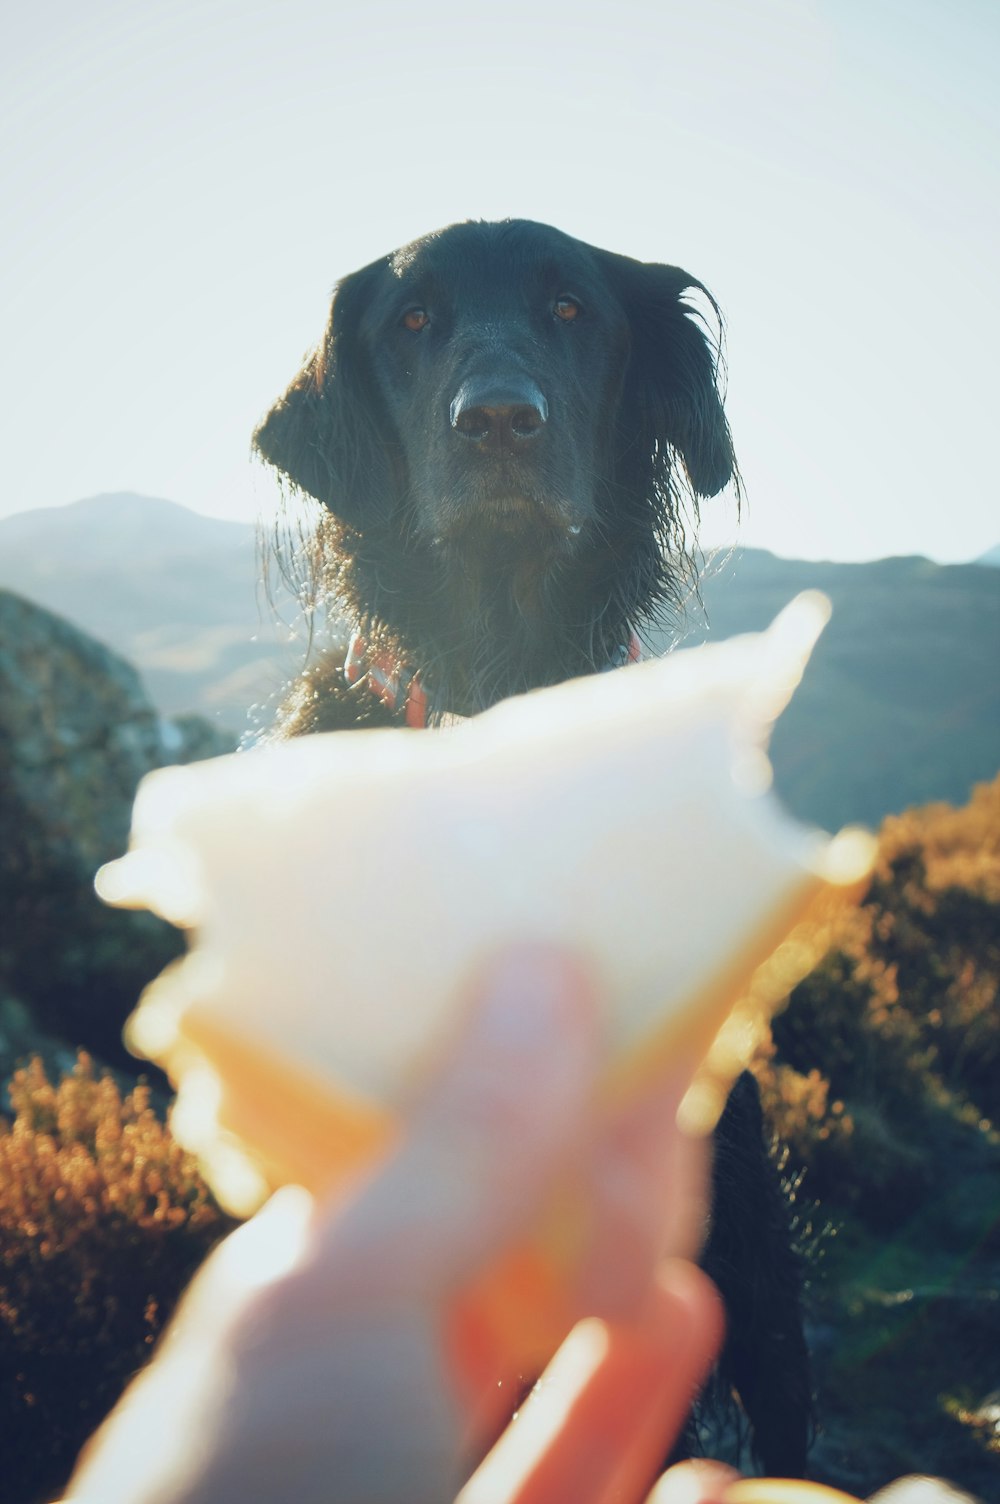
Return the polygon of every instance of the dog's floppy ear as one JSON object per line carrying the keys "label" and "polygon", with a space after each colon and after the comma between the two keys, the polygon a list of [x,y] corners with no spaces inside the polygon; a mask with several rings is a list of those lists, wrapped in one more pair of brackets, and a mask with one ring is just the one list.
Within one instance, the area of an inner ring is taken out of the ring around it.
{"label": "dog's floppy ear", "polygon": [[360,317],[378,276],[385,274],[385,261],[379,261],[345,278],[337,286],[322,340],[254,432],[253,448],[297,487],[318,500],[349,525],[360,528],[390,505],[392,440],[383,428],[382,406],[358,338]]}
{"label": "dog's floppy ear", "polygon": [[[657,470],[663,468],[670,448],[681,456],[695,497],[710,497],[721,491],[732,478],[740,483],[730,432],[719,390],[719,370],[722,321],[718,306],[703,284],[680,268],[609,255],[613,277],[630,321],[632,342],[628,377],[630,405],[634,403],[640,426],[637,442],[646,457],[652,453]],[[685,301],[685,294],[693,290],[702,293],[718,323],[719,337],[716,341],[697,308]]]}

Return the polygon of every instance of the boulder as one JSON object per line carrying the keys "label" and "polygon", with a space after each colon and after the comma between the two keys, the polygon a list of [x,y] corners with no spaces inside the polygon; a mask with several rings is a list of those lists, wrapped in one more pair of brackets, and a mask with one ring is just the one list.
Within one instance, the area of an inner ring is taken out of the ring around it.
{"label": "boulder", "polygon": [[[182,947],[177,932],[146,914],[111,911],[96,899],[92,878],[100,865],[126,849],[133,795],[140,778],[154,768],[233,750],[233,739],[193,716],[166,723],[158,717],[135,670],[107,648],[57,616],[13,594],[0,591],[0,994],[16,999],[38,1029],[113,1064],[126,1063],[120,1028],[144,986]],[[24,1030],[1,1030],[11,1049]]]}

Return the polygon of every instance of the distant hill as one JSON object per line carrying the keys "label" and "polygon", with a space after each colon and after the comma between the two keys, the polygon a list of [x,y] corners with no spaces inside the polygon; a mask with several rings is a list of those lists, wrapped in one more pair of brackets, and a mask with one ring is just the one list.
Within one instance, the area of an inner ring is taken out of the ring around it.
{"label": "distant hill", "polygon": [[19,568],[30,562],[43,578],[47,570],[98,568],[142,568],[203,549],[220,554],[243,551],[255,533],[251,525],[206,517],[171,501],[128,493],[106,493],[63,506],[37,509],[0,519],[0,559],[7,562],[19,559]]}
{"label": "distant hill", "polygon": [[781,559],[765,551],[745,550],[708,569],[702,582],[703,614],[693,609],[685,646],[764,627],[796,592],[817,587],[832,599],[833,617],[818,645],[803,683],[777,726],[771,751],[778,787],[792,810],[831,829],[854,820],[876,825],[885,814],[938,799],[964,804],[974,783],[994,777],[1000,763],[1000,572],[974,565],[937,565],[921,557],[893,558],[867,563],[818,563]]}
{"label": "distant hill", "polygon": [[1000,544],[996,545],[978,557],[974,562],[981,565],[985,565],[993,567],[1000,567]]}
{"label": "distant hill", "polygon": [[[797,591],[815,587],[830,595],[835,612],[799,692],[777,727],[772,752],[778,787],[795,813],[831,828],[856,819],[876,826],[885,814],[940,798],[963,804],[973,783],[993,777],[1000,764],[1000,570],[976,564],[940,566],[921,558],[894,558],[859,565],[785,560],[763,551],[745,549],[707,567],[702,584],[703,609],[691,608],[683,646],[762,628]],[[255,529],[250,525],[210,519],[168,501],[122,493],[0,519],[0,583],[65,616],[135,663],[164,715],[196,711],[240,734],[246,729],[248,708],[268,703],[304,662],[305,641],[291,641],[259,589]],[[294,622],[297,607],[287,594],[278,607],[285,622]],[[662,651],[671,641],[664,632],[653,644]],[[267,710],[256,713],[255,723],[267,724]]]}
{"label": "distant hill", "polygon": [[[156,704],[167,716],[196,711],[240,734],[246,729],[248,707],[269,700],[302,664],[305,648],[292,642],[260,590],[255,526],[209,518],[169,501],[126,493],[98,495],[66,506],[26,512],[0,519],[0,584],[65,617],[137,665]],[[296,608],[287,597],[279,604],[285,622],[293,622]]]}

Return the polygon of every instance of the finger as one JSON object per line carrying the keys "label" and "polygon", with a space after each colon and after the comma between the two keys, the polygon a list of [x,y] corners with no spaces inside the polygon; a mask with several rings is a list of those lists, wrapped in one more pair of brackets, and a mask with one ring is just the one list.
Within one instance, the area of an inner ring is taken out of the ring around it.
{"label": "finger", "polygon": [[186,1337],[202,1338],[210,1331],[218,1337],[233,1320],[239,1320],[243,1309],[261,1288],[274,1284],[305,1261],[310,1249],[315,1206],[312,1196],[303,1187],[289,1185],[277,1190],[258,1213],[223,1240],[207,1259],[184,1294],[172,1322],[160,1344],[162,1349]]}
{"label": "finger", "polygon": [[[977,1499],[942,1479],[921,1475],[911,1475],[895,1480],[869,1497],[868,1504],[978,1504]],[[824,1504],[818,1499],[815,1504]]]}
{"label": "finger", "polygon": [[642,1499],[674,1438],[679,1434],[694,1398],[717,1353],[722,1334],[721,1303],[707,1276],[692,1265],[676,1262],[667,1266],[641,1323],[581,1322],[555,1357],[518,1416],[460,1494],[458,1504],[625,1504]]}
{"label": "finger", "polygon": [[897,1478],[876,1493],[869,1495],[868,1504],[977,1504],[977,1499],[942,1478],[934,1478],[915,1472],[904,1478]]}
{"label": "finger", "polygon": [[[728,1485],[721,1504],[863,1504],[857,1498],[825,1484],[797,1478],[750,1477],[737,1479]],[[901,1504],[977,1504],[969,1496],[948,1492],[928,1494],[912,1499],[904,1493],[901,1497]]]}
{"label": "finger", "polygon": [[722,1463],[706,1459],[695,1459],[674,1466],[659,1479],[646,1500],[646,1504],[725,1504],[726,1489],[741,1476],[734,1468]]}
{"label": "finger", "polygon": [[677,1109],[687,1086],[687,1073],[678,1073],[642,1099],[618,1110],[600,1134],[590,1178],[593,1224],[592,1245],[580,1274],[579,1297],[584,1309],[615,1319],[630,1319],[646,1296],[654,1270],[665,1256],[694,1259],[704,1239],[709,1166],[707,1141],[684,1134],[676,1124]]}
{"label": "finger", "polygon": [[633,1165],[636,1203],[645,1207],[652,1234],[658,1241],[660,1252],[692,1260],[699,1254],[704,1237],[708,1205],[709,1139],[685,1132],[678,1124],[678,1111],[690,1084],[690,1068],[682,1065],[662,1084],[622,1111],[609,1130],[613,1152]]}
{"label": "finger", "polygon": [[443,1075],[412,1116],[405,1142],[372,1182],[349,1206],[336,1208],[318,1235],[338,1300],[422,1293],[431,1297],[445,1293],[530,1221],[558,1169],[575,1153],[594,1091],[600,1055],[595,991],[592,981],[571,957],[540,946],[512,950],[487,972],[466,1029]]}

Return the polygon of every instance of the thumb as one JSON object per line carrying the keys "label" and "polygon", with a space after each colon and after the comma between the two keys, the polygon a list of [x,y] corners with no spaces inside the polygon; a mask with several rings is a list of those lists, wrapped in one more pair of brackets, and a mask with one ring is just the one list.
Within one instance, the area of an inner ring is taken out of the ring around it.
{"label": "thumb", "polygon": [[505,953],[488,967],[473,989],[465,1027],[442,1071],[411,1113],[407,1134],[397,1151],[350,1204],[336,1207],[319,1235],[329,1254],[339,1295],[443,1294],[479,1267],[496,1249],[530,1222],[554,1176],[573,1154],[585,1130],[600,1056],[594,982],[575,959],[555,949],[527,945]]}

